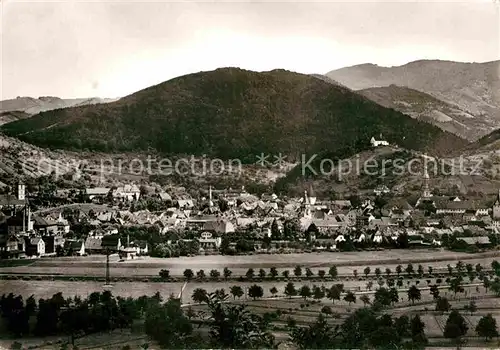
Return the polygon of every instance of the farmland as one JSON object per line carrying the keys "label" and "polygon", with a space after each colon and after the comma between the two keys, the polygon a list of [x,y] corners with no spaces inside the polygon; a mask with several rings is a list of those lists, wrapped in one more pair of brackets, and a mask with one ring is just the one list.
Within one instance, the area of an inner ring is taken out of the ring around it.
{"label": "farmland", "polygon": [[[480,318],[491,313],[496,320],[500,322],[500,311],[497,298],[491,290],[486,290],[475,264],[482,264],[482,275],[492,279],[495,275],[491,268],[491,262],[496,260],[497,252],[471,254],[424,250],[406,251],[401,250],[341,253],[229,256],[203,256],[163,259],[145,257],[121,262],[113,256],[110,269],[112,281],[111,293],[116,296],[137,298],[158,293],[165,299],[172,295],[181,298],[182,306],[193,314],[194,319],[202,322],[207,312],[205,304],[192,301],[192,297],[196,289],[202,288],[208,293],[223,289],[229,294],[231,287],[239,286],[243,292],[243,297],[230,297],[228,304],[246,304],[251,312],[262,315],[273,314],[272,330],[279,340],[287,340],[287,323],[291,317],[299,326],[313,323],[324,306],[328,306],[332,312],[327,321],[331,324],[342,324],[355,310],[374,303],[376,290],[382,286],[386,288],[397,280],[398,301],[385,307],[383,311],[395,317],[419,315],[424,323],[426,335],[432,346],[449,346],[449,341],[443,337],[443,331],[449,312],[434,311],[436,302],[430,291],[432,284],[438,287],[440,296],[448,299],[452,308],[461,312],[470,328],[465,338],[468,344],[484,348],[485,342],[477,336],[474,330]],[[21,264],[0,268],[0,274],[6,275],[27,274],[17,278],[2,281],[2,293],[14,293],[27,298],[33,294],[36,298],[49,298],[60,291],[66,297],[77,295],[86,299],[92,292],[103,292],[105,256],[94,255],[83,257],[72,257],[34,260],[30,265]],[[289,297],[285,292],[285,286],[291,282],[299,290],[302,286],[321,287],[327,290],[334,285],[343,284],[343,291],[339,300],[332,300],[325,297]],[[449,279],[457,274],[457,263],[460,259],[463,263],[463,290],[456,293],[449,288]],[[67,276],[97,276],[92,280],[84,280],[77,278],[73,280],[42,280],[32,277],[38,274],[60,274]],[[222,277],[212,278],[208,274],[213,268],[221,273],[224,267],[229,267],[234,275],[227,280]],[[194,277],[187,281],[183,275],[184,269],[204,270],[207,275],[203,278]],[[255,300],[248,295],[251,286],[256,284],[262,287],[263,295]],[[421,291],[421,296],[416,300],[408,299],[408,290],[413,285]],[[145,338],[140,332],[126,336],[141,343]],[[169,269],[171,278],[161,279],[158,274],[161,269]],[[332,278],[327,275],[331,266],[337,266],[338,275]],[[467,313],[466,307],[473,299],[478,309]],[[350,303],[344,299],[348,292],[354,292],[355,301]],[[272,278],[268,276],[271,267],[276,267],[279,276]],[[254,269],[255,277],[243,277],[249,268]],[[410,261],[415,270],[411,274],[404,271]],[[465,264],[475,267],[470,274],[465,273]],[[293,271],[300,264],[303,274],[295,275]],[[267,276],[263,278],[258,276],[260,268],[265,270]],[[305,276],[305,268],[310,268],[313,276]],[[317,276],[319,270],[326,271],[326,277]],[[403,269],[401,275],[395,273],[399,264]],[[81,346],[92,341],[82,337]],[[417,265],[422,265],[423,273],[417,273]],[[491,342],[488,347],[498,347],[497,342]],[[453,274],[449,273],[447,265],[453,268]],[[380,268],[380,276],[375,274],[376,268]],[[282,276],[285,270],[289,271],[289,276]],[[111,339],[101,343],[112,344]],[[366,273],[366,267],[370,267],[370,272]],[[357,269],[357,276],[352,272]]]}

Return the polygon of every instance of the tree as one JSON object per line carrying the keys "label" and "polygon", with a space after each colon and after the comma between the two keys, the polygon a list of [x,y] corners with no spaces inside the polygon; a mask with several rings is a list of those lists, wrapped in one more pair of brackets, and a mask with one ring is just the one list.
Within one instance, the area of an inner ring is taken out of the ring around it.
{"label": "tree", "polygon": [[401,265],[397,265],[396,270],[397,276],[399,277],[402,272],[402,267]]}
{"label": "tree", "polygon": [[276,268],[277,267],[271,267],[269,274],[272,279],[276,279],[277,275],[278,277],[278,272]]}
{"label": "tree", "polygon": [[271,235],[272,239],[276,240],[280,240],[282,237],[281,238],[281,233],[279,229],[279,228],[278,224],[276,220],[277,219],[273,220],[271,227]]}
{"label": "tree", "polygon": [[421,320],[419,315],[416,315],[411,319],[410,324],[411,336],[414,343],[418,344],[423,345],[427,343],[427,341],[424,330],[425,329],[425,325]]}
{"label": "tree", "polygon": [[395,288],[391,288],[389,292],[390,292],[390,295],[392,304],[399,302],[399,294],[397,289]]}
{"label": "tree", "polygon": [[428,266],[428,274],[431,275],[432,275],[433,271],[433,267],[432,266]]}
{"label": "tree", "polygon": [[475,329],[475,330],[478,335],[479,336],[483,337],[488,341],[495,337],[498,337],[499,335],[497,328],[496,320],[491,314],[487,314],[487,315],[482,317],[479,321]]}
{"label": "tree", "polygon": [[218,279],[220,276],[220,272],[218,270],[214,269],[213,268],[210,272],[210,277],[213,279]]}
{"label": "tree", "polygon": [[313,298],[317,300],[323,299],[325,296],[325,292],[324,288],[314,285],[312,289],[313,294]]}
{"label": "tree", "polygon": [[266,277],[266,273],[264,269],[261,268],[259,271],[259,276],[262,280],[263,279]]}
{"label": "tree", "polygon": [[405,271],[408,275],[412,275],[414,272],[414,268],[412,264],[410,263],[409,263],[406,268]]}
{"label": "tree", "polygon": [[191,338],[193,329],[192,325],[187,316],[185,316],[181,307],[181,303],[179,299],[169,299],[165,304],[153,303],[148,307],[146,312],[144,326],[146,334],[157,342],[161,348],[185,348],[190,343],[189,339]]}
{"label": "tree", "polygon": [[366,267],[364,270],[364,273],[367,278],[368,276],[369,275],[371,271],[370,267]]}
{"label": "tree", "polygon": [[396,331],[401,338],[405,338],[410,336],[410,322],[409,318],[405,315],[403,315],[398,318],[395,319],[394,324]]}
{"label": "tree", "polygon": [[468,274],[471,275],[474,270],[474,266],[472,264],[468,263],[465,267]]}
{"label": "tree", "polygon": [[386,288],[380,288],[375,292],[374,301],[376,302],[383,306],[388,306],[392,303],[391,294]]}
{"label": "tree", "polygon": [[447,320],[446,324],[444,328],[444,337],[455,340],[459,344],[462,337],[467,333],[468,327],[466,322],[462,315],[457,311],[453,310],[450,314]]}
{"label": "tree", "polygon": [[263,296],[263,288],[260,286],[255,284],[251,286],[250,286],[248,291],[248,295],[255,300],[257,298],[262,298]]}
{"label": "tree", "polygon": [[491,266],[492,270],[494,271],[497,276],[499,274],[497,273],[500,269],[500,264],[499,262],[495,260],[496,261],[492,261]]}
{"label": "tree", "polygon": [[300,288],[299,293],[299,295],[304,298],[304,300],[308,298],[312,295],[310,287],[308,285],[304,285]]}
{"label": "tree", "polygon": [[453,273],[453,268],[449,263],[447,266],[448,274],[451,276]]}
{"label": "tree", "polygon": [[244,292],[241,286],[237,285],[233,285],[235,286],[230,287],[230,292],[233,296],[233,299],[240,298],[244,295]]}
{"label": "tree", "polygon": [[366,289],[371,291],[371,290],[373,286],[373,281],[368,281],[366,285]]}
{"label": "tree", "polygon": [[459,276],[455,278],[451,280],[450,279],[449,290],[454,292],[455,297],[457,293],[461,293],[464,292],[464,288],[462,286],[462,278]]}
{"label": "tree", "polygon": [[335,279],[337,276],[338,275],[337,268],[336,266],[332,266],[329,268],[329,272],[328,272],[331,277],[331,278]]}
{"label": "tree", "polygon": [[483,280],[483,286],[485,289],[487,293],[490,286],[490,281],[488,277],[484,277]]}
{"label": "tree", "polygon": [[278,293],[278,289],[274,286],[270,289],[270,293],[271,293],[273,297]]}
{"label": "tree", "polygon": [[187,281],[191,280],[194,276],[194,274],[192,270],[190,269],[185,269],[183,273],[183,274]]}
{"label": "tree", "polygon": [[430,293],[433,297],[434,300],[438,299],[439,297],[440,292],[438,286],[435,284],[430,287]]}
{"label": "tree", "polygon": [[355,270],[354,268],[353,273],[354,278],[357,278],[358,276],[358,272],[356,268]]}
{"label": "tree", "polygon": [[421,298],[421,291],[414,285],[410,287],[407,293],[408,294],[408,298],[412,303],[413,305],[415,300],[420,300]]}
{"label": "tree", "polygon": [[167,280],[170,278],[170,271],[166,269],[162,269],[161,271],[160,269],[159,275],[162,279]]}
{"label": "tree", "polygon": [[227,267],[225,267],[223,271],[223,275],[226,280],[230,278],[232,274],[232,271]]}
{"label": "tree", "polygon": [[339,336],[340,336],[339,327],[332,328],[328,323],[323,313],[320,313],[315,323],[310,325],[307,327],[298,327],[294,324],[290,329],[289,336],[293,343],[300,349],[323,349],[330,348],[335,345]]}
{"label": "tree", "polygon": [[360,299],[363,303],[366,307],[366,305],[370,304],[370,299],[368,295],[367,294],[363,294],[360,298]]}
{"label": "tree", "polygon": [[352,303],[356,303],[356,297],[353,292],[349,291],[348,291],[344,298],[345,301],[349,303],[349,306]]}
{"label": "tree", "polygon": [[387,278],[388,278],[390,277],[392,272],[390,268],[386,268],[385,271]]}
{"label": "tree", "polygon": [[329,300],[333,300],[332,301],[334,304],[335,300],[340,300],[341,295],[341,291],[336,285],[332,285],[327,291],[326,295]]}
{"label": "tree", "polygon": [[300,266],[296,266],[294,270],[294,274],[296,277],[300,277],[302,274],[302,268]]}
{"label": "tree", "polygon": [[463,261],[459,261],[457,262],[455,267],[458,273],[461,274],[465,266],[464,265]]}
{"label": "tree", "polygon": [[377,279],[379,279],[382,272],[381,273],[381,269],[377,267],[375,270],[375,274]]}
{"label": "tree", "polygon": [[289,278],[289,272],[288,270],[284,270],[282,273],[283,277],[287,279]]}
{"label": "tree", "polygon": [[253,268],[249,268],[246,273],[246,278],[250,280],[254,278],[255,272],[254,274],[254,270]]}
{"label": "tree", "polygon": [[365,343],[368,338],[371,344],[371,337],[372,333],[378,331],[379,327],[379,323],[373,310],[368,308],[362,308],[351,313],[341,326],[344,340],[342,346],[333,347],[331,346],[326,348],[344,348],[348,349],[363,348],[363,344],[370,345]]}
{"label": "tree", "polygon": [[197,273],[196,274],[198,279],[201,280],[202,280],[206,277],[205,272],[202,268],[201,270],[197,271]]}
{"label": "tree", "polygon": [[200,288],[196,288],[193,292],[192,296],[192,300],[197,303],[201,304],[201,303],[206,301],[207,297],[207,291],[204,289]]}
{"label": "tree", "polygon": [[475,265],[475,270],[477,274],[480,274],[483,270],[483,268],[481,264],[479,263]]}
{"label": "tree", "polygon": [[324,278],[326,274],[325,270],[319,270],[318,272],[318,276],[322,279]]}
{"label": "tree", "polygon": [[419,264],[418,267],[417,272],[419,276],[423,276],[424,272],[424,270],[423,266]]}
{"label": "tree", "polygon": [[322,313],[326,315],[332,315],[333,312],[332,311],[331,307],[327,305],[326,305],[322,307],[321,312]]}
{"label": "tree", "polygon": [[310,268],[306,268],[306,273],[305,271],[306,277],[307,277],[309,278],[313,276],[314,274],[311,270]]}
{"label": "tree", "polygon": [[290,298],[297,295],[297,291],[293,283],[291,282],[289,282],[285,287],[284,294]]}
{"label": "tree", "polygon": [[211,348],[222,348],[226,349],[245,348],[275,348],[274,337],[268,330],[268,322],[264,318],[249,312],[245,305],[231,305],[224,302],[227,298],[227,295],[221,296],[210,293],[207,303],[210,313],[209,324],[210,330],[209,334],[212,341]]}
{"label": "tree", "polygon": [[399,288],[401,288],[403,285],[403,280],[402,279],[398,279],[396,283]]}
{"label": "tree", "polygon": [[435,310],[438,311],[443,312],[441,313],[448,312],[451,308],[451,306],[447,298],[442,297],[438,297],[436,301],[436,305]]}

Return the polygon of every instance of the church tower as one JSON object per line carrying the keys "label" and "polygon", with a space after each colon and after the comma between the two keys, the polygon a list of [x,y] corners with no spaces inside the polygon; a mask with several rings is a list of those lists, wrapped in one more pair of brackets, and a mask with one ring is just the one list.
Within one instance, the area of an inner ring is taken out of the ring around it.
{"label": "church tower", "polygon": [[20,200],[25,200],[25,184],[21,183],[19,183],[18,186],[17,195],[17,199]]}
{"label": "church tower", "polygon": [[311,204],[310,199],[309,199],[307,190],[305,190],[304,193],[304,212],[303,217],[306,218],[311,218],[312,215],[311,210]]}
{"label": "church tower", "polygon": [[493,206],[492,211],[492,216],[494,220],[500,220],[500,188],[499,191],[497,195],[497,198]]}
{"label": "church tower", "polygon": [[429,180],[430,178],[427,170],[427,166],[425,164],[424,169],[423,181],[422,196],[424,198],[429,198],[432,196],[431,193],[429,184]]}

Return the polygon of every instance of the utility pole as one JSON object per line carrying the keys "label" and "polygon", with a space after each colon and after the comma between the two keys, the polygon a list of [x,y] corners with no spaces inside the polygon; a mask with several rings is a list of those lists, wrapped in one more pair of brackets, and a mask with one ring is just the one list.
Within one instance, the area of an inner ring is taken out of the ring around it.
{"label": "utility pole", "polygon": [[110,279],[109,262],[109,258],[110,254],[109,249],[106,249],[106,281],[106,285],[109,285],[110,283]]}

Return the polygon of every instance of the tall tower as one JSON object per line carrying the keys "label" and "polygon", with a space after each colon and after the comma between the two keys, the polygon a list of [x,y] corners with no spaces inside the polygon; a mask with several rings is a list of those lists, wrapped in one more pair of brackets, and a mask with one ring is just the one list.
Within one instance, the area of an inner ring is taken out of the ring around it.
{"label": "tall tower", "polygon": [[311,216],[311,208],[310,199],[309,199],[307,190],[305,190],[304,193],[304,212],[303,217],[308,218],[312,217]]}
{"label": "tall tower", "polygon": [[211,207],[213,206],[212,197],[212,189],[210,185],[209,188],[209,206]]}
{"label": "tall tower", "polygon": [[496,220],[500,219],[500,189],[499,189],[496,201],[495,202],[492,209],[492,216],[494,220]]}
{"label": "tall tower", "polygon": [[25,200],[25,184],[21,183],[18,184],[17,193],[17,199],[20,200]]}
{"label": "tall tower", "polygon": [[427,170],[427,166],[425,164],[424,168],[423,181],[422,196],[423,198],[427,198],[431,197],[431,193],[429,184],[429,180],[430,178]]}

